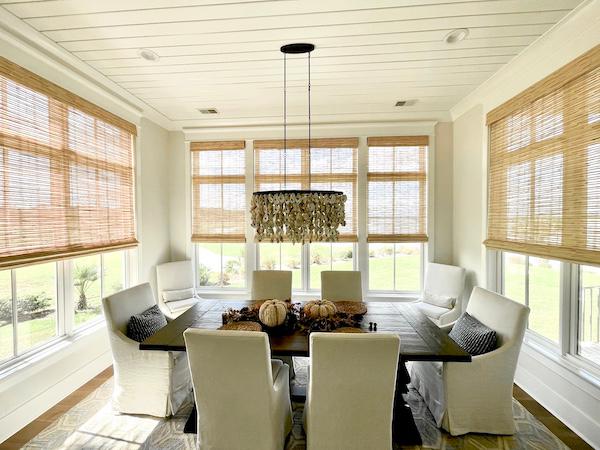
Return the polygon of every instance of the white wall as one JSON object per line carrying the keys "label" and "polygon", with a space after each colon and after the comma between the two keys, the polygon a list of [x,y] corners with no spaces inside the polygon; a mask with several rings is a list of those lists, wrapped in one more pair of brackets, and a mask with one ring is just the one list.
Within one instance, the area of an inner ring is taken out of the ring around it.
{"label": "white wall", "polygon": [[434,180],[434,227],[433,231],[435,254],[435,262],[451,264],[453,250],[452,246],[453,230],[453,142],[453,124],[449,122],[441,122],[435,125]]}
{"label": "white wall", "polygon": [[187,238],[190,232],[190,209],[187,202],[191,182],[189,176],[190,171],[189,162],[190,158],[183,132],[169,132],[169,208],[170,226],[171,260],[176,261],[190,258],[189,247]]}
{"label": "white wall", "polygon": [[[492,280],[486,281],[487,259],[482,243],[485,237],[487,173],[487,131],[484,120],[488,112],[596,45],[600,44],[600,0],[591,0],[584,3],[454,107],[451,112],[454,122],[454,208],[453,261],[469,270],[471,283],[490,287]],[[552,356],[530,346],[525,346],[520,358],[515,381],[539,402],[596,448],[600,448],[600,388],[591,380],[576,372],[566,359],[558,355]]]}
{"label": "white wall", "polygon": [[170,161],[169,142],[169,132],[163,128],[146,119],[141,119],[141,131],[138,141],[137,174],[138,178],[137,187],[138,210],[139,265],[140,281],[149,281],[156,293],[156,279],[155,266],[160,263],[170,261],[171,254],[170,245],[170,233],[169,222],[170,218],[169,201],[169,165]]}
{"label": "white wall", "polygon": [[483,284],[483,232],[482,219],[485,215],[484,205],[486,189],[483,175],[485,156],[483,117],[482,107],[477,105],[454,121],[453,128],[453,230],[452,238],[453,256],[453,263],[467,269],[466,287],[468,296],[473,286]]}

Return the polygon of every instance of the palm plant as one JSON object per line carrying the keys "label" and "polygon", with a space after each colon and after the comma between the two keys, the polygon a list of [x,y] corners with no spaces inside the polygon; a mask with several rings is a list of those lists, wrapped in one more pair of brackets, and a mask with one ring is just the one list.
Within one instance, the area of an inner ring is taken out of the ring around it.
{"label": "palm plant", "polygon": [[78,265],[75,270],[74,279],[74,285],[79,295],[77,307],[78,310],[84,310],[88,309],[87,298],[87,292],[93,283],[98,280],[98,275],[97,268],[92,265]]}

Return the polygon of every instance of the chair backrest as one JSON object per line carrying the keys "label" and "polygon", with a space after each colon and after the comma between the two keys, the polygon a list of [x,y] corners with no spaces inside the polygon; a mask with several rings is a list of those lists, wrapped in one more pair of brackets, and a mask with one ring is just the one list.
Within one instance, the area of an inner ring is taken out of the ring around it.
{"label": "chair backrest", "polygon": [[424,291],[428,292],[432,294],[441,295],[451,297],[456,299],[456,304],[460,306],[462,303],[462,299],[465,283],[465,269],[461,267],[436,263],[427,263],[424,287]]}
{"label": "chair backrest", "polygon": [[527,319],[530,311],[528,307],[507,298],[501,295],[476,286],[472,291],[466,311],[481,322],[496,331],[498,338],[498,347],[506,345],[516,345],[518,350],[520,348],[527,325]]}
{"label": "chair backrest", "polygon": [[307,430],[308,448],[321,450],[336,449],[392,449],[392,426],[393,404],[400,345],[400,338],[396,335],[380,333],[366,334],[322,333],[315,332],[310,335],[310,347],[311,359],[309,383],[309,405],[307,413]]}
{"label": "chair backrest", "polygon": [[[184,332],[184,336],[198,414],[198,440],[203,444],[202,448],[272,448],[272,435],[270,426],[272,414],[273,378],[271,367],[269,342],[266,333],[260,332],[206,330],[189,328]],[[265,439],[263,443],[255,440]]]}
{"label": "chair backrest", "polygon": [[166,290],[178,290],[192,288],[194,287],[194,279],[193,266],[191,260],[184,260],[182,261],[170,262],[162,264],[156,265],[157,281],[157,288],[159,300],[162,300],[162,292]]}
{"label": "chair backrest", "polygon": [[251,300],[267,300],[272,299],[287,300],[291,299],[292,285],[292,272],[279,270],[258,270],[253,271],[251,292]]}
{"label": "chair backrest", "polygon": [[336,301],[362,301],[363,297],[361,278],[361,273],[358,271],[321,271],[321,298],[325,300]]}
{"label": "chair backrest", "polygon": [[118,292],[102,299],[102,304],[109,331],[120,331],[126,334],[127,325],[131,316],[142,312],[155,305],[156,303],[151,287],[149,283],[144,283]]}

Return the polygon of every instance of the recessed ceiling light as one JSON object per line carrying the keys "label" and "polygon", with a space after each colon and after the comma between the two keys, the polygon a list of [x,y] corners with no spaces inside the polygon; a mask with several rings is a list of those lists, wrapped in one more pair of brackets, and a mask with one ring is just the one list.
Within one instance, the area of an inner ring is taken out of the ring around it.
{"label": "recessed ceiling light", "polygon": [[143,48],[145,49],[140,49],[138,53],[141,58],[148,61],[155,62],[159,60],[160,58],[158,54],[152,50]]}
{"label": "recessed ceiling light", "polygon": [[449,44],[453,44],[454,43],[459,42],[467,38],[469,34],[469,30],[465,28],[459,28],[461,29],[456,29],[452,31],[445,36],[445,42]]}
{"label": "recessed ceiling light", "polygon": [[198,109],[199,112],[203,114],[218,114],[218,110],[214,108],[206,108],[204,109]]}

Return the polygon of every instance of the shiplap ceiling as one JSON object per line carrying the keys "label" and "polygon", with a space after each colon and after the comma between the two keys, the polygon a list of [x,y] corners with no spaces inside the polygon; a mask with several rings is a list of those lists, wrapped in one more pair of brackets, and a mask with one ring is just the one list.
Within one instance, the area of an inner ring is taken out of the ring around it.
{"label": "shiplap ceiling", "polygon": [[[0,1],[4,8],[129,91],[181,127],[206,127],[281,123],[283,64],[279,46],[294,42],[310,42],[317,45],[312,57],[312,110],[314,123],[440,119],[446,118],[451,107],[577,6],[582,0],[257,0],[90,0]],[[288,123],[306,123],[306,84],[307,72],[305,55],[288,57]],[[467,40],[448,45],[443,38],[455,28],[469,28]],[[151,49],[161,57],[158,62],[149,62],[138,56],[141,48]],[[198,108],[217,108],[219,115],[201,115]],[[393,106],[397,100],[411,100],[411,105],[400,108]]]}

